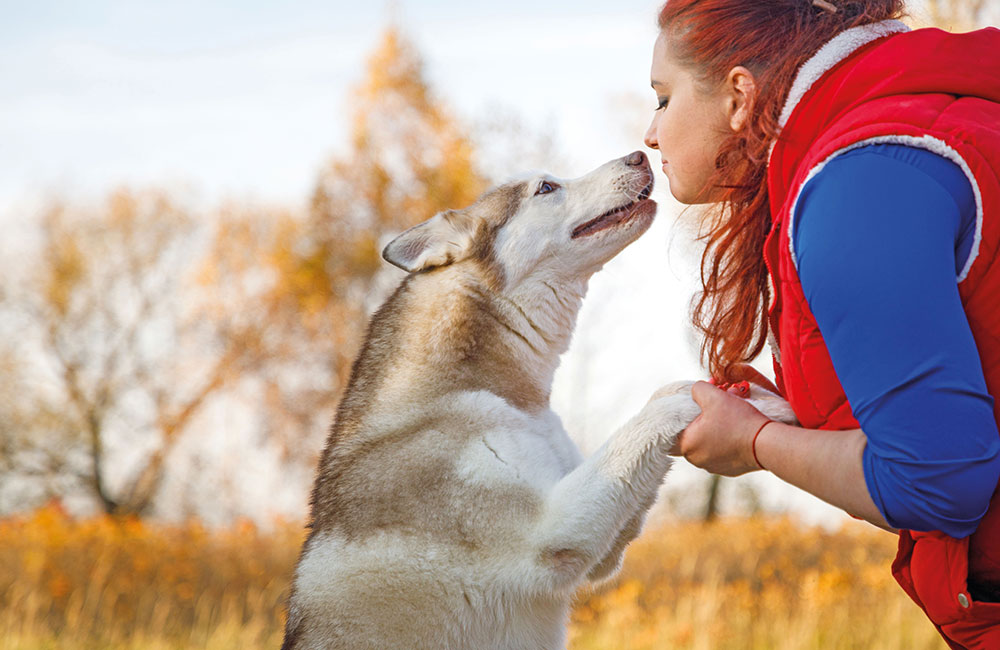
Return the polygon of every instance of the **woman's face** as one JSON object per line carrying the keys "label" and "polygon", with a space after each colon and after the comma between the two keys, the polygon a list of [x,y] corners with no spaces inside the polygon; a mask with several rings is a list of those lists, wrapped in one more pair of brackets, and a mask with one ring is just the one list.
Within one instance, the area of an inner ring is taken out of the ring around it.
{"label": "woman's face", "polygon": [[731,97],[724,82],[716,91],[707,91],[698,81],[691,70],[679,63],[671,54],[666,31],[661,31],[654,47],[651,71],[651,84],[656,94],[658,106],[644,138],[645,145],[661,152],[662,168],[668,179],[672,195],[680,202],[686,204],[707,203],[717,199],[719,192],[708,186],[708,182],[715,172],[715,161],[721,145],[727,136],[733,133],[731,125]]}

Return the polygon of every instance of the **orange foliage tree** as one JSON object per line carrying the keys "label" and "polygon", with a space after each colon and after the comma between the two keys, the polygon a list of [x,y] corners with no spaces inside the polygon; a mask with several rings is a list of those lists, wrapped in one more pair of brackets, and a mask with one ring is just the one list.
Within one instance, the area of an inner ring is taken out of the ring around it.
{"label": "orange foliage tree", "polygon": [[967,31],[980,28],[987,25],[991,19],[995,21],[1000,19],[1000,15],[997,11],[993,0],[925,0],[927,17],[931,24],[952,31]]}
{"label": "orange foliage tree", "polygon": [[431,94],[417,49],[395,28],[389,28],[368,62],[365,78],[353,92],[350,148],[344,155],[333,158],[321,170],[310,199],[307,214],[276,219],[257,214],[236,211],[224,217],[214,249],[212,274],[230,278],[231,284],[240,285],[238,278],[263,271],[269,282],[260,285],[247,302],[271,313],[271,324],[289,346],[300,348],[288,358],[296,361],[262,379],[261,391],[270,407],[268,425],[289,455],[313,462],[322,440],[303,443],[302,430],[320,431],[317,414],[328,421],[340,391],[345,384],[366,323],[366,312],[377,304],[400,275],[381,260],[380,252],[389,237],[446,209],[470,205],[487,185],[473,163],[473,143],[457,122]]}
{"label": "orange foliage tree", "polygon": [[424,76],[423,64],[413,45],[395,28],[389,28],[368,63],[366,78],[354,92],[351,145],[347,155],[331,160],[321,172],[311,197],[306,260],[312,261],[323,272],[329,297],[361,305],[376,274],[384,267],[379,254],[387,236],[405,229],[446,209],[470,205],[486,186],[473,163],[473,144],[446,110],[434,100]]}
{"label": "orange foliage tree", "polygon": [[0,294],[0,326],[30,332],[31,353],[0,345],[0,384],[11,383],[22,373],[34,376],[17,397],[0,400],[0,489],[5,479],[36,479],[46,496],[86,492],[108,513],[146,515],[152,511],[173,450],[197,425],[197,415],[213,400],[235,392],[249,393],[255,434],[280,445],[286,460],[313,463],[364,329],[367,311],[397,276],[384,274],[379,252],[387,237],[448,208],[469,205],[486,185],[473,164],[473,144],[428,88],[419,54],[397,29],[391,27],[371,56],[363,82],[354,90],[351,148],[322,168],[305,213],[229,203],[207,220],[159,192],[117,192],[97,211],[53,205],[41,223],[41,244],[21,287]]}
{"label": "orange foliage tree", "polygon": [[[167,458],[202,406],[243,372],[252,371],[263,359],[253,333],[238,330],[238,314],[210,322],[205,316],[220,309],[220,293],[197,286],[192,275],[204,244],[204,229],[191,211],[161,192],[118,191],[96,210],[52,205],[40,220],[40,242],[20,285],[4,292],[0,314],[20,320],[19,350],[31,350],[7,371],[20,373],[23,381],[13,404],[9,397],[0,408],[17,416],[18,426],[0,431],[7,475],[41,477],[50,493],[88,491],[107,513],[141,515],[149,511],[163,478]],[[112,447],[146,452],[122,468],[122,455],[111,452]]]}

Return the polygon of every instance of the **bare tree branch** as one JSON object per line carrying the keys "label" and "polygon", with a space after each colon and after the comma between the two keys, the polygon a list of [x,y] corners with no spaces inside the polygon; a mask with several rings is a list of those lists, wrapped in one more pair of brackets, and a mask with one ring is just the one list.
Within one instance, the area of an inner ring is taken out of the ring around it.
{"label": "bare tree branch", "polygon": [[[90,495],[107,513],[144,515],[153,509],[173,454],[215,399],[243,389],[257,391],[258,431],[300,457],[318,453],[327,420],[345,382],[365,324],[366,310],[399,276],[387,275],[379,254],[381,239],[446,209],[470,204],[486,185],[473,165],[472,143],[428,89],[415,48],[391,28],[371,58],[364,83],[353,93],[356,106],[351,152],[329,163],[318,176],[308,214],[222,206],[214,221],[198,217],[162,192],[114,192],[97,210],[53,204],[41,218],[42,242],[25,286],[16,296],[0,295],[0,326],[16,310],[39,351],[34,370],[41,379],[27,397],[25,424],[39,440],[68,440],[71,444],[48,445],[52,454],[27,457],[34,447],[0,428],[1,461],[32,475],[49,476],[47,490],[82,479]],[[123,464],[119,448],[143,449]],[[52,422],[45,420],[47,409],[59,414]]]}

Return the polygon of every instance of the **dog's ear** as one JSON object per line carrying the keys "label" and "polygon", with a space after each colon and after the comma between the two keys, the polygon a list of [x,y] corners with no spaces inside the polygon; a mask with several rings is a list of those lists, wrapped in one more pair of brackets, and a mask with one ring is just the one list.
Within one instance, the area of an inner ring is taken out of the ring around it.
{"label": "dog's ear", "polygon": [[400,268],[409,272],[414,272],[447,265],[465,259],[471,250],[478,223],[466,210],[450,210],[439,213],[428,220],[401,233],[384,248],[382,255],[385,260]]}

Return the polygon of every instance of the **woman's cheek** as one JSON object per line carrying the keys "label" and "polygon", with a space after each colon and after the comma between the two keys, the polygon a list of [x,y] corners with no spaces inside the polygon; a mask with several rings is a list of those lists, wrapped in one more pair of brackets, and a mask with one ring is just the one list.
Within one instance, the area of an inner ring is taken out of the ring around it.
{"label": "woman's cheek", "polygon": [[672,131],[667,120],[662,120],[658,131],[659,147],[661,161],[666,161],[662,166],[663,172],[669,176],[671,171],[676,169],[675,157],[677,159],[677,152],[674,139],[670,136]]}

